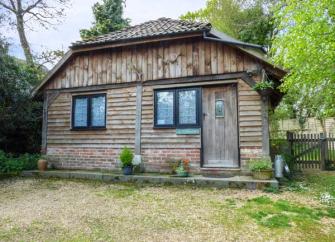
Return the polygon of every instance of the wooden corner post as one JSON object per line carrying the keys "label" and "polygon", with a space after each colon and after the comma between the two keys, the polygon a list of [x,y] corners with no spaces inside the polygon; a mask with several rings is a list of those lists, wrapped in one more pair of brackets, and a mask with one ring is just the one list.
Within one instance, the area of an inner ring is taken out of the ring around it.
{"label": "wooden corner post", "polygon": [[264,155],[269,156],[270,154],[270,143],[269,124],[269,114],[268,116],[269,108],[269,100],[268,96],[262,96],[262,127],[262,150]]}
{"label": "wooden corner post", "polygon": [[42,137],[41,148],[41,152],[42,154],[46,154],[47,152],[47,129],[48,111],[48,95],[47,91],[44,92],[43,105],[43,111],[42,128]]}
{"label": "wooden corner post", "polygon": [[136,87],[136,112],[135,131],[135,156],[134,161],[137,165],[138,164],[141,162],[141,133],[142,107],[142,83],[138,83]]}

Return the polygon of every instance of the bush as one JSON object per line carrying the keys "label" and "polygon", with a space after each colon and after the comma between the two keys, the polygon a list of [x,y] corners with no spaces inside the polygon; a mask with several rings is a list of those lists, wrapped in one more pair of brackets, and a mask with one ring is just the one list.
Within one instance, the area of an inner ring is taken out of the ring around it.
{"label": "bush", "polygon": [[126,147],[124,147],[121,151],[121,152],[119,156],[120,159],[122,163],[122,168],[129,166],[132,166],[133,157],[134,157],[132,150]]}
{"label": "bush", "polygon": [[274,85],[272,81],[261,81],[263,82],[259,82],[254,85],[253,90],[258,91],[264,90],[267,89],[273,89]]}
{"label": "bush", "polygon": [[37,162],[39,158],[40,160],[40,155],[36,154],[26,154],[16,157],[10,154],[6,154],[6,153],[0,150],[0,173],[18,173],[24,170],[29,170],[36,169],[37,167]]}
{"label": "bush", "polygon": [[259,171],[272,169],[272,163],[270,159],[268,158],[261,158],[259,159],[251,160],[249,164],[249,169],[254,172],[255,171]]}

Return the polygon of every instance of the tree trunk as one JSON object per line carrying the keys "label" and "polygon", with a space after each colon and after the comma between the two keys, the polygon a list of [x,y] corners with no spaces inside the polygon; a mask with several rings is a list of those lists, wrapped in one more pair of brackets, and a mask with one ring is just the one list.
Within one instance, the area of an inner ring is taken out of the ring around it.
{"label": "tree trunk", "polygon": [[24,52],[25,57],[27,64],[32,65],[34,64],[33,59],[33,58],[29,44],[27,40],[25,32],[23,16],[19,13],[16,14],[17,24],[17,30],[19,34],[20,42]]}

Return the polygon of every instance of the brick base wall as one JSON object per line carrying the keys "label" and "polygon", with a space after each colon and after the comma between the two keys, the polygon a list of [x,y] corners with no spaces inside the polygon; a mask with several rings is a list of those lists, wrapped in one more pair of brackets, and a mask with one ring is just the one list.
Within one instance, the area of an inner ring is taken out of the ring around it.
{"label": "brick base wall", "polygon": [[173,148],[167,149],[156,148],[154,149],[142,149],[142,156],[144,164],[146,171],[153,172],[171,172],[171,168],[168,163],[168,160],[173,160],[182,159],[186,158],[190,160],[191,172],[200,172],[200,149],[188,148],[177,149]]}
{"label": "brick base wall", "polygon": [[107,148],[95,148],[59,147],[47,147],[47,157],[50,162],[57,168],[70,169],[114,169],[118,167],[117,157],[120,151],[115,149]]}
{"label": "brick base wall", "polygon": [[[111,170],[120,168],[118,157],[121,149],[103,148],[88,148],[66,147],[48,147],[47,154],[48,159],[56,168],[71,169],[107,169]],[[170,172],[171,168],[167,161],[174,159],[181,159],[185,158],[190,159],[191,172],[195,173],[200,172],[200,155],[201,157],[200,149],[188,148],[190,149],[178,149],[170,148],[164,149],[159,148],[155,149],[142,149],[142,157],[144,164],[145,171],[150,172]],[[248,172],[248,163],[250,159],[263,157],[262,149],[259,147],[240,148],[241,162],[241,169],[243,173]]]}
{"label": "brick base wall", "polygon": [[[109,169],[111,170],[120,168],[118,157],[121,149],[99,148],[55,147],[47,147],[47,153],[48,161],[57,168],[70,169]],[[142,149],[142,157],[144,164],[145,171],[150,172],[170,172],[171,169],[167,161],[173,159],[181,159],[186,158],[190,159],[191,172],[198,172],[200,169],[200,149]]]}

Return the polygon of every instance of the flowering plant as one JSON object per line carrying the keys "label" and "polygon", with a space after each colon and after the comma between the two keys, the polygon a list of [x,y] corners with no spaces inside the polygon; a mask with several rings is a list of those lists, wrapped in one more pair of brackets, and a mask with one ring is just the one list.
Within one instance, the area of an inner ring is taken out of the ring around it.
{"label": "flowering plant", "polygon": [[190,160],[188,159],[183,159],[178,161],[178,165],[176,169],[176,171],[177,175],[182,176],[188,176],[190,171]]}

